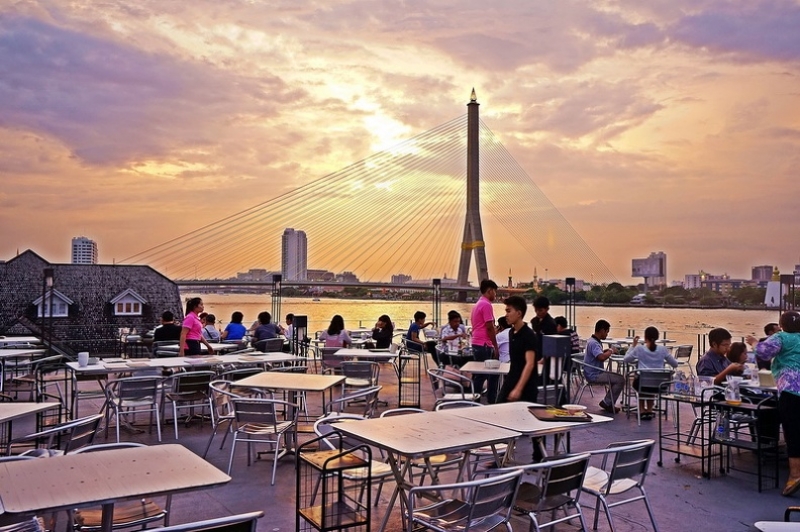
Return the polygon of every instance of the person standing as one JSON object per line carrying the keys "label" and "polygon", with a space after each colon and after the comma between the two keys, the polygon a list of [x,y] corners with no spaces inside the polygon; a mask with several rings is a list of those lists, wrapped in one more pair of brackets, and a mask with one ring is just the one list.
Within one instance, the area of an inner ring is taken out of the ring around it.
{"label": "person standing", "polygon": [[[483,279],[480,284],[481,297],[471,311],[472,337],[472,352],[475,360],[481,362],[498,356],[499,350],[496,339],[495,322],[493,312],[492,303],[495,299],[498,286],[495,282],[489,279]],[[497,391],[498,377],[481,374],[473,374],[473,392],[481,393],[484,385],[488,380],[487,389],[487,400],[489,404],[495,404],[497,397]]]}
{"label": "person standing", "polygon": [[527,307],[525,300],[519,296],[512,296],[504,300],[506,306],[505,319],[510,327],[508,336],[509,342],[510,370],[505,379],[497,401],[499,403],[519,401],[537,402],[537,369],[535,347],[536,343],[535,334],[524,320]]}
{"label": "person standing", "polygon": [[179,343],[184,356],[196,356],[202,354],[200,343],[205,344],[208,350],[208,354],[212,355],[214,351],[210,344],[202,335],[202,324],[198,315],[203,311],[204,307],[202,299],[198,297],[187,300],[185,317],[183,321]]}
{"label": "person standing", "polygon": [[746,338],[747,343],[754,347],[756,354],[759,359],[772,361],[771,369],[779,393],[778,400],[778,410],[786,444],[789,463],[789,477],[782,492],[783,496],[790,496],[800,489],[800,314],[796,311],[786,311],[780,318],[781,331],[768,336],[764,341],[759,341],[752,335]]}

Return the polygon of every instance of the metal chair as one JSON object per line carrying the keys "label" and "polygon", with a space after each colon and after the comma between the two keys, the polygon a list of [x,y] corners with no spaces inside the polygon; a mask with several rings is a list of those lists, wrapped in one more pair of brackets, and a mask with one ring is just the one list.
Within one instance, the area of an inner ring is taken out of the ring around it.
{"label": "metal chair", "polygon": [[[297,405],[283,401],[271,399],[232,398],[235,426],[234,434],[227,472],[230,476],[237,441],[246,443],[248,448],[248,467],[251,462],[251,444],[266,444],[272,447],[274,451],[273,458],[272,484],[274,486],[278,459],[288,453],[288,447],[285,437],[287,433],[295,432],[291,440],[296,441],[296,429],[299,410]],[[281,419],[280,412],[292,412],[291,419]]]}
{"label": "metal chair", "polygon": [[[18,438],[10,440],[6,447],[6,454],[10,455],[13,447],[23,443],[32,443],[36,449],[43,449],[51,452],[44,453],[49,455],[66,453],[93,443],[101,419],[104,415],[96,414],[54,426],[47,429]],[[44,441],[44,447],[39,446]]]}
{"label": "metal chair", "polygon": [[[462,531],[467,532],[475,530],[485,531],[492,530],[502,525],[511,532],[509,521],[523,471],[518,469],[476,480],[458,483],[414,487],[409,491],[407,513],[405,517],[409,525],[406,529],[411,530],[416,525],[440,532]],[[462,499],[447,496],[451,493],[463,493]]]}
{"label": "metal chair", "polygon": [[[600,468],[590,466],[587,470],[585,479],[581,489],[587,493],[596,497],[596,501],[593,529],[597,531],[600,507],[602,505],[612,531],[614,527],[610,509],[614,507],[643,500],[654,530],[658,529],[652,509],[643,486],[654,446],[654,440],[641,440],[635,441],[612,443],[606,449],[589,452],[593,456],[602,456],[602,463]],[[638,495],[613,502],[609,502],[608,498],[622,495],[631,490],[638,490]]]}
{"label": "metal chair", "polygon": [[[437,405],[442,402],[453,401],[480,401],[480,393],[473,393],[471,381],[466,380],[462,375],[442,368],[434,368],[426,370],[430,379],[434,397]],[[453,392],[448,391],[448,388],[457,391]]]}
{"label": "metal chair", "polygon": [[341,372],[345,377],[345,388],[366,388],[378,385],[379,380],[380,366],[377,362],[357,361],[343,361],[340,365]]}
{"label": "metal chair", "polygon": [[219,518],[176,525],[154,529],[150,529],[150,532],[256,532],[257,524],[257,520],[265,515],[263,511],[258,511]]}
{"label": "metal chair", "polygon": [[209,384],[209,388],[211,407],[211,420],[213,429],[202,457],[206,458],[212,442],[219,429],[224,423],[228,423],[220,448],[222,449],[227,438],[228,433],[232,432],[233,422],[235,418],[233,408],[232,400],[241,396],[231,391],[232,381],[219,379],[213,381]]}
{"label": "metal chair", "polygon": [[[356,422],[367,418],[358,415],[333,413],[317,420],[314,424],[314,432],[322,438],[321,442],[330,450],[335,450],[341,447],[336,443],[342,441],[345,448],[356,449],[364,445],[359,442],[349,442],[347,438],[335,430],[335,424],[345,422]],[[366,467],[347,470],[343,475],[344,480],[356,482],[363,480],[369,472],[370,480],[379,482],[378,488],[373,505],[378,506],[380,495],[384,484],[387,479],[394,479],[394,473],[389,464],[384,461],[370,460],[368,472]],[[361,459],[367,459],[366,454],[362,454]]]}
{"label": "metal chair", "polygon": [[319,349],[321,368],[321,373],[334,374],[341,374],[341,365],[343,361],[342,357],[334,356],[334,354],[341,348],[335,347],[323,347]]}
{"label": "metal chair", "polygon": [[[581,530],[587,529],[579,499],[591,454],[585,453],[577,455],[563,457],[547,458],[542,462],[521,467],[523,474],[514,509],[526,512],[531,520],[531,528],[536,531],[578,518],[581,524]],[[542,523],[541,515],[546,512],[551,512],[551,520]],[[563,508],[565,515],[556,519],[555,511]],[[574,509],[574,514],[567,511],[570,507]]]}
{"label": "metal chair", "polygon": [[256,350],[263,353],[274,352],[282,352],[283,344],[283,338],[272,338],[260,340],[252,344],[252,347]]}
{"label": "metal chair", "polygon": [[638,378],[638,391],[635,387],[631,386],[631,390],[637,405],[628,409],[628,418],[633,407],[636,409],[637,418],[637,422],[640,427],[641,423],[641,411],[640,404],[644,401],[657,401],[662,385],[671,381],[674,374],[674,370],[662,369],[638,369],[631,372],[631,375],[634,379]]}
{"label": "metal chair", "polygon": [[120,442],[120,431],[121,417],[137,413],[150,412],[149,432],[152,433],[153,417],[155,421],[159,443],[161,439],[159,391],[163,378],[146,376],[148,377],[129,377],[111,381],[106,388],[106,409],[105,416],[106,438],[108,434],[109,421],[112,414],[116,417],[116,441]]}
{"label": "metal chair", "polygon": [[377,408],[378,396],[382,386],[374,386],[351,394],[348,394],[330,401],[325,406],[325,416],[329,415],[334,412],[343,413],[344,409],[352,403],[357,403],[362,409],[359,414],[368,419],[374,417]]}
{"label": "metal chair", "polygon": [[19,523],[16,523],[0,527],[0,532],[45,532],[45,528],[41,518],[33,517]]}
{"label": "metal chair", "polygon": [[679,345],[675,346],[672,353],[675,359],[678,361],[679,365],[688,366],[689,370],[692,375],[695,375],[695,367],[690,362],[691,355],[693,350],[694,345],[689,344],[685,345]]}
{"label": "metal chair", "polygon": [[[144,498],[138,501],[116,503],[113,510],[112,521],[112,529],[128,528],[139,526],[144,530],[148,523],[163,520],[165,526],[169,524],[169,512],[171,507],[172,495],[167,493],[163,508],[150,499]],[[74,530],[82,532],[99,532],[102,527],[102,508],[97,507],[70,511],[70,521],[73,525]],[[71,454],[99,452],[125,448],[146,447],[144,444],[129,442],[116,443],[87,446],[75,451]]]}
{"label": "metal chair", "polygon": [[207,407],[211,410],[213,406],[210,401],[209,394],[209,386],[212,380],[216,377],[216,373],[212,371],[190,371],[176,374],[172,378],[173,385],[172,390],[165,393],[165,399],[172,404],[175,439],[179,439],[178,428],[178,409],[189,409],[190,413],[185,420],[186,426],[194,415],[194,411],[199,408],[201,411]]}

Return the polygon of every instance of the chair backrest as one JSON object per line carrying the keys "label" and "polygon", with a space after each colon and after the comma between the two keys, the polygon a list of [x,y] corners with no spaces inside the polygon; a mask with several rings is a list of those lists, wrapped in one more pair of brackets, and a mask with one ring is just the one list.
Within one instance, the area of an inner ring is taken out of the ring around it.
{"label": "chair backrest", "polygon": [[411,407],[399,407],[395,408],[386,410],[380,414],[380,418],[386,417],[390,417],[414,414],[427,412],[423,409]]}
{"label": "chair backrest", "polygon": [[378,384],[380,366],[377,362],[357,361],[343,361],[340,366],[341,372],[345,377],[355,379],[361,379],[369,381],[370,385],[374,386]]}
{"label": "chair backrest", "polygon": [[215,420],[233,415],[233,409],[232,400],[241,396],[231,391],[232,381],[220,379],[212,381],[209,385],[209,391],[213,408],[213,413]]}
{"label": "chair backrest", "polygon": [[315,434],[321,438],[320,444],[325,446],[330,450],[339,449],[337,442],[344,442],[346,447],[354,448],[363,444],[357,440],[350,439],[335,430],[336,424],[344,422],[355,422],[366,419],[360,415],[332,413],[316,420],[313,427]]}
{"label": "chair backrest", "polygon": [[538,475],[538,483],[534,482],[540,488],[534,492],[538,495],[531,501],[535,504],[533,510],[536,511],[541,503],[547,499],[552,499],[557,496],[567,496],[575,490],[574,500],[577,502],[588,466],[591,454],[585,453],[564,458],[551,458],[539,463],[523,467],[522,490],[532,474]]}
{"label": "chair backrest", "polygon": [[155,402],[157,398],[158,388],[163,379],[159,377],[140,377],[130,377],[119,379],[110,383],[106,388],[107,392],[112,394],[121,400],[135,400],[140,401],[149,399]]}
{"label": "chair backrest", "polygon": [[265,370],[260,367],[246,367],[242,368],[235,368],[223,372],[219,375],[219,379],[234,382],[250,376],[261,373]]}
{"label": "chair backrest", "polygon": [[328,402],[325,406],[325,414],[328,415],[335,411],[341,413],[348,403],[364,401],[358,405],[364,407],[360,414],[366,418],[370,418],[374,416],[377,405],[378,395],[382,387],[380,386],[373,386],[368,388],[360,390],[354,393],[340,397]]}
{"label": "chair backrest", "polygon": [[68,453],[79,448],[88,446],[92,444],[95,438],[100,423],[103,416],[99,414],[95,415],[89,416],[70,422],[61,427],[67,432],[67,436],[63,451]]}
{"label": "chair backrest", "polygon": [[694,346],[690,344],[685,345],[681,345],[675,346],[673,354],[674,358],[678,360],[683,360],[681,359],[689,360],[691,356]]}
{"label": "chair backrest", "polygon": [[150,532],[256,532],[257,520],[265,515],[263,511],[242,514],[207,520],[159,528],[150,529]]}
{"label": "chair backrest", "polygon": [[340,368],[343,358],[333,355],[341,348],[337,347],[323,347],[319,349],[321,362],[324,369],[336,369]]}
{"label": "chair backrest", "polygon": [[465,386],[466,383],[462,375],[442,368],[433,368],[427,370],[431,382],[434,398],[438,400],[443,398],[447,392],[445,388],[457,389],[462,396],[463,400],[467,400],[465,388],[470,386]]}
{"label": "chair backrest", "polygon": [[480,403],[475,402],[473,401],[457,400],[455,401],[449,401],[440,403],[435,406],[436,411],[462,408],[479,407],[484,406]]}
{"label": "chair backrest", "polygon": [[608,490],[615,481],[623,479],[631,479],[640,486],[644,483],[654,445],[654,440],[640,440],[642,441],[613,443],[608,446],[607,451],[609,454],[605,457],[611,460],[611,465],[609,471],[609,480],[605,489]]}
{"label": "chair backrest", "polygon": [[148,447],[145,444],[133,442],[120,442],[116,443],[112,443],[91,445],[77,449],[70,454],[76,454],[96,452],[111,450],[141,447]]}
{"label": "chair backrest", "polygon": [[637,373],[639,377],[639,385],[640,389],[660,389],[661,385],[672,380],[673,374],[673,370],[659,369],[657,370],[638,370]]}
{"label": "chair backrest", "polygon": [[29,518],[24,521],[4,526],[0,526],[0,532],[46,532],[42,522],[42,520],[38,517],[32,517],[34,518]]}
{"label": "chair backrest", "polygon": [[209,386],[212,380],[216,377],[216,373],[212,371],[190,371],[176,374],[172,377],[174,381],[174,392],[180,394],[193,394],[199,392],[205,394],[209,394]]}
{"label": "chair backrest", "polygon": [[517,470],[494,476],[490,476],[486,478],[465,483],[465,487],[469,488],[469,495],[466,500],[471,507],[466,522],[465,529],[469,529],[471,524],[479,523],[494,516],[500,516],[504,522],[508,522],[521,480],[522,471]]}
{"label": "chair backrest", "polygon": [[273,399],[264,399],[244,398],[236,397],[231,400],[236,421],[239,426],[250,423],[271,425],[275,427],[284,421],[283,417],[287,407],[293,408],[295,419],[298,413],[298,406],[287,402]]}
{"label": "chair backrest", "polygon": [[258,341],[253,344],[256,349],[261,352],[282,352],[283,342],[284,342],[282,338],[271,338]]}

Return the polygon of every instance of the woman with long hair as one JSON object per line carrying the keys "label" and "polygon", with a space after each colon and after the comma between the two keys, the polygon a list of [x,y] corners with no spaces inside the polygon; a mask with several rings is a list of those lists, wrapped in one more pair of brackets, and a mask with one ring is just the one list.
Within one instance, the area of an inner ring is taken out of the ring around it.
{"label": "woman with long hair", "polygon": [[[632,346],[626,354],[623,360],[624,363],[638,362],[637,366],[638,370],[657,370],[664,369],[665,363],[674,368],[678,366],[678,362],[665,346],[657,344],[660,334],[657,328],[652,326],[646,328],[644,333],[645,337],[643,345],[639,343],[639,336],[634,337]],[[640,417],[644,420],[652,420],[654,416],[652,399],[640,400]],[[656,393],[659,391],[649,389],[641,390],[637,377],[633,383],[634,389],[648,393]]]}
{"label": "woman with long hair", "polygon": [[349,347],[352,342],[348,332],[345,328],[343,317],[340,315],[334,315],[327,330],[322,332],[319,339],[325,341],[325,347]]}
{"label": "woman with long hair", "polygon": [[762,360],[771,360],[771,371],[774,377],[778,391],[778,412],[783,429],[789,463],[789,477],[782,492],[783,496],[790,496],[800,489],[800,314],[796,311],[786,311],[780,318],[781,331],[773,334],[760,342],[752,335],[746,338],[747,343],[754,347],[757,357]]}
{"label": "woman with long hair", "polygon": [[388,315],[384,314],[379,317],[375,326],[372,331],[372,339],[375,340],[375,346],[379,349],[389,349],[393,336],[393,325],[391,319]]}
{"label": "woman with long hair", "polygon": [[203,311],[204,307],[202,299],[198,297],[187,300],[185,316],[182,325],[180,340],[181,349],[185,356],[196,356],[202,354],[201,343],[205,344],[208,350],[208,354],[213,354],[213,349],[206,339],[203,337],[202,332],[203,327],[199,315]]}

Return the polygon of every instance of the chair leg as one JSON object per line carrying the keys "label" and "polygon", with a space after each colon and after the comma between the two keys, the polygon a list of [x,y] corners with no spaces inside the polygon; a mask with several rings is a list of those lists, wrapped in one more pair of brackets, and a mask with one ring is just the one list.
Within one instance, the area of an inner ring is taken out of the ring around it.
{"label": "chair leg", "polygon": [[658,532],[658,528],[656,522],[655,517],[645,491],[643,487],[640,486],[639,488],[641,492],[644,496],[644,502],[650,518],[653,528],[654,532]]}
{"label": "chair leg", "polygon": [[173,401],[173,419],[174,429],[175,439],[177,440],[179,439],[178,430],[178,420],[177,407],[177,403]]}
{"label": "chair leg", "polygon": [[202,456],[203,459],[205,459],[207,455],[214,437],[216,436],[219,425],[220,424],[216,424],[213,428],[212,434],[210,436],[208,440],[207,445],[204,452]]}
{"label": "chair leg", "polygon": [[227,472],[228,475],[230,476],[235,449],[237,440],[237,436],[235,434],[232,442],[232,446],[231,450]]}
{"label": "chair leg", "polygon": [[162,441],[161,427],[161,423],[159,410],[157,406],[153,404],[153,410],[155,414],[157,433],[159,443],[160,442]]}

